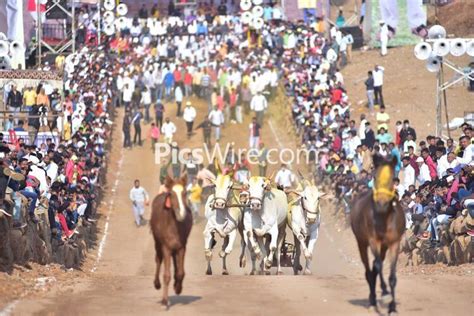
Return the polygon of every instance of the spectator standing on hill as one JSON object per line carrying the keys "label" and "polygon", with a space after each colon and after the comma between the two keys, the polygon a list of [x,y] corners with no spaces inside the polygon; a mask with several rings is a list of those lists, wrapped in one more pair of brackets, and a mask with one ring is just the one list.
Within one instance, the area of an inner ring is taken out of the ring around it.
{"label": "spectator standing on hill", "polygon": [[368,77],[365,82],[367,98],[368,100],[368,107],[371,114],[373,114],[374,106],[374,80],[372,71],[369,71],[368,73]]}
{"label": "spectator standing on hill", "polygon": [[385,131],[388,131],[388,123],[390,123],[390,116],[386,113],[384,104],[380,106],[380,111],[376,114],[377,128],[377,130],[379,130],[384,127]]}
{"label": "spectator standing on hill", "polygon": [[374,88],[375,104],[382,106],[384,106],[383,92],[382,87],[383,89],[384,75],[384,67],[376,65],[374,71],[373,70]]}

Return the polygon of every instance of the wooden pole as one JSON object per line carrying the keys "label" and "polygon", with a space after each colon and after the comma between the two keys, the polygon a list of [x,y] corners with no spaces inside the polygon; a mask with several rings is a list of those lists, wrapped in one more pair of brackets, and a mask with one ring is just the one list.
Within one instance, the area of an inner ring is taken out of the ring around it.
{"label": "wooden pole", "polygon": [[372,0],[366,0],[366,7],[363,25],[363,33],[364,41],[366,45],[370,43],[371,37],[372,16]]}
{"label": "wooden pole", "polygon": [[[443,96],[443,98],[446,122],[447,130],[448,137],[451,138],[451,134],[450,130],[449,121],[448,111],[447,100],[446,90],[444,89],[442,90]],[[442,82],[444,82],[444,73],[443,64],[441,63],[440,71],[441,81]]]}

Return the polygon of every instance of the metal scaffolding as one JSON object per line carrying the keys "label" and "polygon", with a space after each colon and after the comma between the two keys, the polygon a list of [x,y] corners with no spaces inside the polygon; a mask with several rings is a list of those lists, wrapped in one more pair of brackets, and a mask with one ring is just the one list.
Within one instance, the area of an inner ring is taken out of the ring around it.
{"label": "metal scaffolding", "polygon": [[[41,66],[42,62],[43,47],[45,47],[50,53],[55,54],[60,54],[71,48],[72,53],[74,53],[76,49],[75,44],[76,32],[75,9],[75,0],[66,0],[66,5],[62,4],[60,0],[47,0],[51,4],[45,12],[41,12],[41,6],[38,4],[36,7],[37,11],[36,28],[36,34],[37,40],[35,45],[37,46],[38,61],[38,65]],[[52,45],[48,43],[43,40],[42,20],[42,16],[44,16],[53,9],[58,9],[64,12],[66,16],[66,34],[62,40],[56,45]],[[71,22],[70,32],[67,32],[67,20],[70,20]],[[67,7],[68,2],[70,4],[70,8]]]}

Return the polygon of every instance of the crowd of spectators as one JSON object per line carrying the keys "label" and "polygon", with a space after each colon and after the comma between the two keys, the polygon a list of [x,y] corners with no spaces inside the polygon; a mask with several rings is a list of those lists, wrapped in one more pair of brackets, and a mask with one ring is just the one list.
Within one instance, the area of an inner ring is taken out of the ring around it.
{"label": "crowd of spectators", "polygon": [[[6,104],[11,107],[17,107],[32,113],[36,109],[46,108],[62,114],[58,116],[31,115],[28,121],[28,128],[34,127],[35,122],[39,123],[33,137],[22,137],[14,123],[7,120],[4,127],[9,136],[2,135],[0,151],[2,169],[0,175],[0,215],[11,218],[12,229],[23,229],[28,223],[37,224],[43,220],[50,227],[53,238],[60,240],[74,240],[77,225],[89,225],[95,221],[95,208],[100,192],[100,178],[105,166],[105,152],[111,129],[112,120],[108,117],[113,95],[110,57],[97,49],[93,51],[85,48],[75,55],[74,60],[76,66],[65,73],[66,80],[62,100],[54,89],[47,94],[44,86],[28,87],[22,95],[13,88],[6,97]],[[51,136],[46,138],[44,142],[36,137],[40,125],[46,126]],[[19,121],[16,125],[21,126],[25,123]],[[46,212],[48,216],[38,216]]]}
{"label": "crowd of spectators", "polygon": [[[291,108],[293,120],[298,133],[301,137],[303,146],[316,153],[311,159],[311,167],[318,181],[331,180],[338,200],[343,206],[346,212],[350,212],[350,201],[359,193],[370,189],[373,184],[373,170],[372,155],[378,154],[388,158],[393,156],[397,157],[395,189],[405,209],[407,220],[407,228],[413,229],[419,239],[431,239],[435,245],[439,240],[438,228],[441,224],[445,224],[457,216],[466,216],[469,210],[474,217],[474,165],[473,127],[466,122],[462,127],[462,134],[456,145],[452,138],[447,140],[428,135],[425,140],[420,140],[408,119],[395,122],[395,136],[390,133],[393,127],[389,114],[385,110],[381,89],[384,68],[377,66],[369,74],[368,84],[373,91],[373,73],[381,72],[379,91],[374,100],[372,94],[368,96],[369,101],[367,114],[362,114],[358,123],[350,115],[350,105],[342,74],[338,68],[338,62],[329,51],[333,48],[340,60],[339,43],[336,36],[328,40],[320,34],[301,28],[296,48],[291,51],[286,51],[289,62],[284,65],[286,92],[292,101]],[[368,119],[375,121],[375,131]],[[379,108],[377,113],[373,114],[374,105]],[[306,38],[311,39],[308,44]]]}

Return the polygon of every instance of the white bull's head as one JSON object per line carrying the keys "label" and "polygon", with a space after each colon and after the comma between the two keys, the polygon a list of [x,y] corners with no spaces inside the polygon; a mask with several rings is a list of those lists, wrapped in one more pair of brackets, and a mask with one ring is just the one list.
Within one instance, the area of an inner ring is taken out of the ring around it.
{"label": "white bull's head", "polygon": [[233,185],[233,182],[231,176],[229,175],[218,174],[218,175],[215,181],[214,180],[215,188],[214,199],[212,207],[215,209],[224,209],[226,206],[226,202],[227,204],[228,197]]}
{"label": "white bull's head", "polygon": [[255,211],[261,209],[264,197],[265,192],[270,190],[271,188],[269,179],[265,177],[259,177],[255,176],[250,178],[248,182],[249,200],[250,209]]}
{"label": "white bull's head", "polygon": [[313,183],[309,183],[308,181],[304,181],[302,185],[302,191],[294,192],[299,195],[301,199],[301,205],[306,215],[307,221],[310,223],[314,223],[317,219],[319,215],[320,211],[320,198],[326,194],[324,192],[320,192],[316,185]]}

